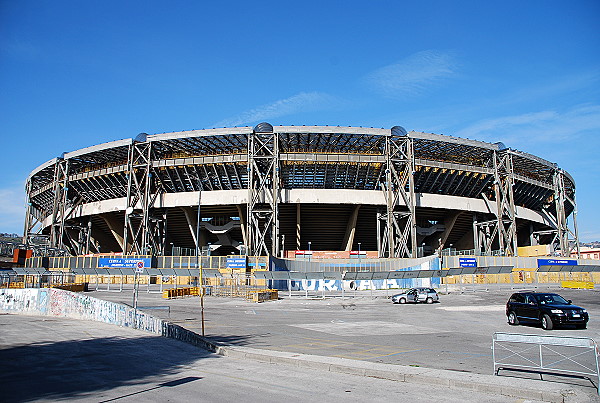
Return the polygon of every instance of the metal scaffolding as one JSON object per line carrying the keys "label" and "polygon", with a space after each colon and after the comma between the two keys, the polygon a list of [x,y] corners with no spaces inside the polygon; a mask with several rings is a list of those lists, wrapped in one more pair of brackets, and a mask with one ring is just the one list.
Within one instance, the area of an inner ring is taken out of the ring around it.
{"label": "metal scaffolding", "polygon": [[125,212],[123,246],[123,253],[145,255],[154,254],[163,255],[165,247],[166,215],[155,215],[153,207],[156,200],[163,191],[161,183],[157,181],[155,171],[152,164],[153,158],[153,142],[147,142],[143,133],[130,145],[129,152],[127,178],[127,202]]}
{"label": "metal scaffolding", "polygon": [[247,209],[248,241],[248,255],[263,256],[271,254],[275,256],[279,256],[279,220],[278,211],[279,189],[279,148],[278,135],[273,132],[273,127],[265,122],[255,126],[254,132],[248,136],[248,205]]}
{"label": "metal scaffolding", "polygon": [[503,251],[505,256],[517,256],[517,249],[516,216],[515,211],[513,187],[514,180],[513,173],[512,157],[510,151],[505,150],[501,150],[494,154],[494,189],[495,193],[497,210],[496,215],[500,250]]}
{"label": "metal scaffolding", "polygon": [[65,240],[69,245],[68,249],[75,255],[82,255],[90,253],[92,249],[97,253],[98,251],[92,243],[91,231],[92,227],[91,219],[88,219],[87,224],[80,225],[72,224],[68,224],[64,226],[64,236]]}
{"label": "metal scaffolding", "polygon": [[[492,153],[493,179],[492,193],[487,193],[495,198],[496,208],[493,212],[495,216],[492,220],[477,221],[477,215],[474,215],[473,224],[474,248],[476,252],[486,255],[492,255],[495,246],[505,256],[517,256],[517,234],[516,215],[514,197],[514,175],[512,153],[501,144],[499,150]],[[484,192],[481,196],[489,203],[488,198]]]}
{"label": "metal scaffolding", "polygon": [[30,238],[40,233],[43,229],[42,216],[40,212],[34,206],[32,200],[32,182],[29,177],[26,183],[26,191],[27,199],[24,229],[22,243],[27,246],[30,242]]}
{"label": "metal scaffolding", "polygon": [[51,220],[50,237],[50,244],[58,248],[63,248],[63,238],[65,213],[65,209],[67,200],[68,186],[68,160],[61,158],[57,160],[57,161],[54,167],[54,195]]}
{"label": "metal scaffolding", "polygon": [[381,185],[386,203],[386,211],[378,215],[379,239],[379,244],[378,248],[380,257],[416,257],[417,249],[415,206],[415,188],[414,183],[415,163],[412,142],[403,128],[397,126],[392,129],[391,135],[385,138],[385,178]]}
{"label": "metal scaffolding", "polygon": [[[569,256],[574,252],[579,258],[579,244],[576,218],[577,212],[574,188],[567,188],[565,180],[565,174],[562,169],[558,169],[554,174],[555,204],[556,214],[554,223],[556,227],[559,245],[562,256]],[[566,211],[567,209],[573,212],[573,223],[572,228],[569,227],[567,219],[568,215]]]}

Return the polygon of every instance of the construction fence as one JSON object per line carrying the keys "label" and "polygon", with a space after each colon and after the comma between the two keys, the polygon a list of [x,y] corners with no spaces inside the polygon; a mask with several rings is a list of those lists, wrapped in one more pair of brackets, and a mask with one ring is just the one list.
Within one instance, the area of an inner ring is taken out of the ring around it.
{"label": "construction fence", "polygon": [[[328,291],[335,292],[347,290],[389,290],[423,286],[462,291],[497,288],[529,288],[562,286],[572,288],[591,288],[600,283],[600,262],[596,260],[546,259],[518,257],[514,258],[489,256],[466,257],[454,256],[439,258],[434,256],[416,259],[287,259],[239,256],[116,256],[50,257],[45,260],[35,257],[27,260],[27,267],[0,273],[0,287],[7,288],[63,287],[73,284],[85,284],[89,290],[121,291],[131,288],[134,283],[151,293],[162,293],[166,290],[198,287],[203,286],[207,295],[254,299],[254,294],[271,289],[294,291]],[[107,259],[143,261],[140,273],[136,268],[101,267]],[[47,266],[36,267],[35,263],[43,263]],[[172,291],[173,295],[179,296],[180,291]]]}

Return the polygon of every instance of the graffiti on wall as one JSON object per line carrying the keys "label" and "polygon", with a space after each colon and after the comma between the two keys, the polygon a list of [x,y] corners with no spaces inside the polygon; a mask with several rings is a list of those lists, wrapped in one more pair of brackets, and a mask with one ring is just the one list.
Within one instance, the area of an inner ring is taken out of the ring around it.
{"label": "graffiti on wall", "polygon": [[[38,289],[0,289],[0,309],[6,312],[17,312],[27,314],[35,314],[39,311],[41,311],[40,306],[40,294]],[[46,300],[44,297],[43,301],[45,304]]]}
{"label": "graffiti on wall", "polygon": [[52,289],[0,289],[0,312],[55,316],[83,320],[90,320],[102,322],[124,327],[130,327],[158,334],[162,333],[163,325],[160,319],[124,305],[98,299],[81,294],[63,290],[51,288]]}
{"label": "graffiti on wall", "polygon": [[186,342],[209,350],[214,352],[218,351],[218,347],[209,342],[197,333],[147,314],[124,305],[94,298],[81,294],[59,289],[0,289],[0,312],[61,317],[83,320],[89,320],[102,322],[124,327],[130,327]]}

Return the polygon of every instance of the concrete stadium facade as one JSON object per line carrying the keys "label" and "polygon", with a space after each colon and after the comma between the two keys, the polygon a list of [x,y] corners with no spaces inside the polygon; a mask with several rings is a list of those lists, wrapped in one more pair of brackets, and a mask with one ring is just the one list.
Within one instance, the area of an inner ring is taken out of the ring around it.
{"label": "concrete stadium facade", "polygon": [[[577,238],[575,216],[575,183],[571,176],[555,164],[538,157],[506,147],[501,143],[490,143],[435,134],[405,131],[400,125],[389,129],[329,126],[274,126],[264,122],[254,127],[208,129],[149,135],[106,143],[63,154],[35,168],[27,179],[27,207],[24,242],[45,238],[51,247],[62,249],[73,255],[90,253],[167,254],[199,247],[217,254],[281,255],[289,250],[377,251],[379,257],[414,257],[428,255],[447,248],[473,250],[473,254],[515,255],[519,246],[551,244],[558,253],[568,257]],[[569,226],[566,218],[574,215]]]}

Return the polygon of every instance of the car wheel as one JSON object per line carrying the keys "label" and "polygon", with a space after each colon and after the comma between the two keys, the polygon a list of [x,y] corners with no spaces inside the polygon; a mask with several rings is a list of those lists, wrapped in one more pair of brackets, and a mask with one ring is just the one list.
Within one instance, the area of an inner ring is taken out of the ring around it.
{"label": "car wheel", "polygon": [[545,330],[552,330],[553,328],[553,323],[551,318],[546,314],[544,314],[541,321],[542,325],[542,328]]}
{"label": "car wheel", "polygon": [[404,304],[406,303],[406,299],[404,298],[400,298],[398,302],[400,304]]}
{"label": "car wheel", "polygon": [[428,304],[432,304],[433,302],[433,298],[431,297],[427,297],[426,302]]}
{"label": "car wheel", "polygon": [[575,326],[577,327],[575,328],[580,329],[585,329],[587,328],[587,324],[579,324]]}
{"label": "car wheel", "polygon": [[516,312],[510,311],[508,317],[508,323],[513,326],[518,325],[519,323],[518,319],[515,313]]}

